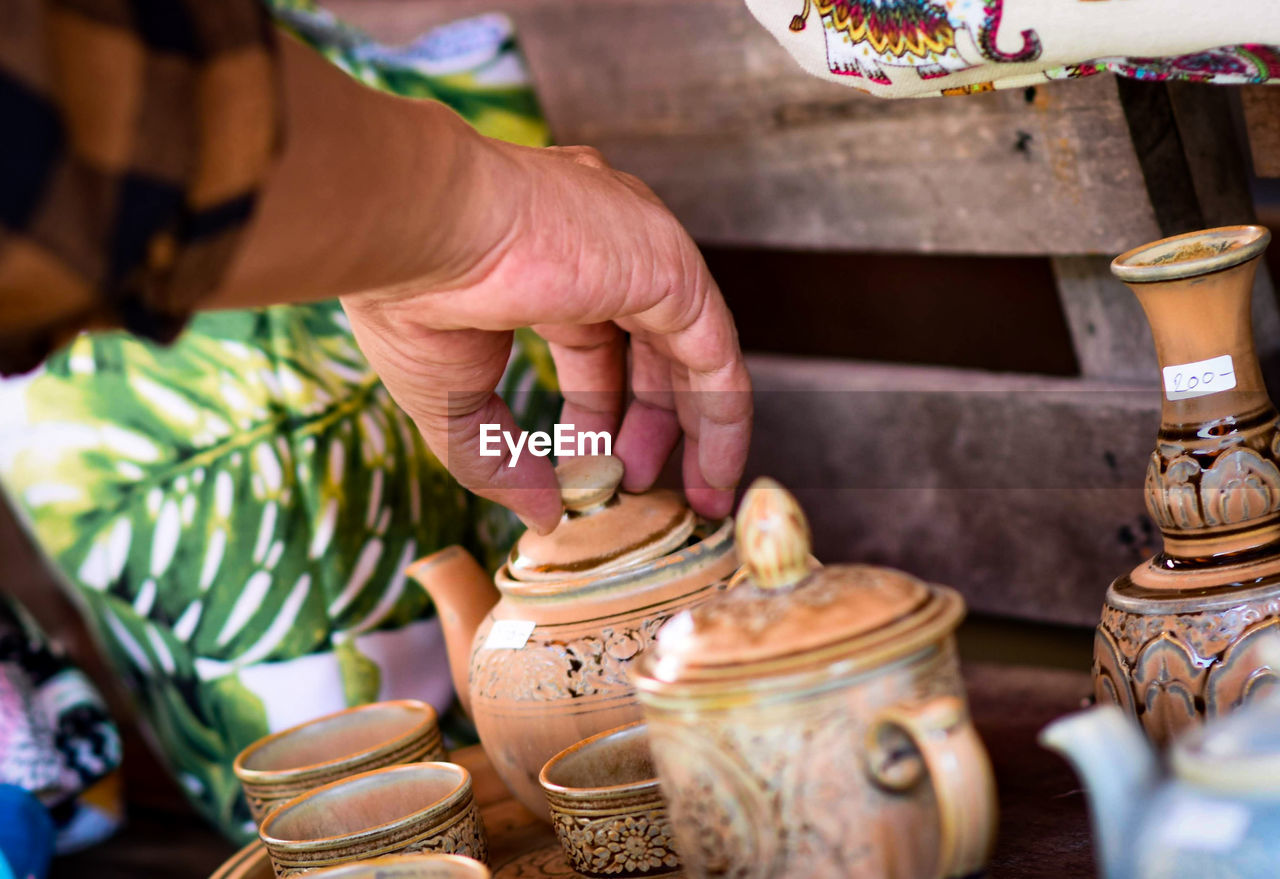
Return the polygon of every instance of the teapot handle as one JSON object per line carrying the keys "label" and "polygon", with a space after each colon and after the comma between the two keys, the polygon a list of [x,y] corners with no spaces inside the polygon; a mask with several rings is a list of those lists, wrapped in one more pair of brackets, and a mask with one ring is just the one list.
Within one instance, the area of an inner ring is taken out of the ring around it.
{"label": "teapot handle", "polygon": [[[988,861],[994,844],[997,819],[995,782],[988,755],[960,698],[943,695],[918,704],[892,706],[880,711],[867,730],[868,771],[876,782],[888,790],[903,792],[915,786],[927,771],[935,793],[939,817],[939,840],[936,878],[965,876],[978,872]],[[904,736],[919,754],[920,760],[903,762],[900,745]]]}

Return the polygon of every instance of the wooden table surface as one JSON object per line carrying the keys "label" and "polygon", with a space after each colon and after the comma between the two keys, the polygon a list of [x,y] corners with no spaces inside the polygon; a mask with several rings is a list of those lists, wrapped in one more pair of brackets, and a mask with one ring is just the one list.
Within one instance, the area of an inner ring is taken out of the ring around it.
{"label": "wooden table surface", "polygon": [[[1001,801],[1001,823],[996,855],[988,873],[989,879],[1090,879],[1095,875],[1084,799],[1078,783],[1065,763],[1036,746],[1035,735],[1048,720],[1079,707],[1090,690],[1087,673],[970,662],[966,669],[972,712],[993,759]],[[141,876],[170,879],[205,879],[234,851],[233,847],[192,813],[140,808],[132,810],[127,828],[105,845],[55,861],[51,879],[134,879]],[[457,752],[453,758],[472,771],[476,794],[491,843],[492,862],[496,868],[516,856],[554,841],[550,828],[509,797],[478,746]]]}

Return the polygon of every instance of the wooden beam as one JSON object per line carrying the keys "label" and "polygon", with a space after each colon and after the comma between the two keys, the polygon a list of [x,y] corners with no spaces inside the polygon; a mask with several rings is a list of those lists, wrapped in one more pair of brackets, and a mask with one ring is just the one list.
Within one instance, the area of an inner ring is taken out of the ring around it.
{"label": "wooden beam", "polygon": [[1208,227],[1253,222],[1255,218],[1242,145],[1237,138],[1227,89],[1201,84],[1151,82],[1123,79],[1118,81],[1119,95],[1161,235],[1173,235]]}
{"label": "wooden beam", "polygon": [[1166,86],[1191,174],[1190,180],[1201,210],[1202,227],[1256,222],[1256,215],[1250,185],[1247,158],[1248,146],[1238,135],[1232,90],[1203,83],[1170,82]]}
{"label": "wooden beam", "polygon": [[512,16],[558,142],[597,145],[614,164],[647,180],[703,243],[796,248],[1026,254],[1115,253],[1159,236],[1113,80],[1107,76],[958,98],[886,102],[806,75],[737,0],[497,0],[479,6],[470,0],[335,0],[326,6],[385,42],[406,42],[435,24],[493,8]]}
{"label": "wooden beam", "polygon": [[1280,90],[1272,86],[1245,86],[1240,89],[1241,99],[1251,152],[1254,173],[1259,177],[1280,178]]}
{"label": "wooden beam", "polygon": [[1059,297],[1067,320],[1081,373],[1084,377],[1094,379],[1130,380],[1158,387],[1159,373],[1150,329],[1136,298],[1110,271],[1110,258],[1106,256],[1059,256],[1052,259]]}
{"label": "wooden beam", "polygon": [[1159,391],[1129,384],[998,375],[980,372],[753,355],[750,364],[758,391],[750,472],[774,476],[797,492],[810,517],[819,559],[887,564],[959,588],[975,611],[1060,623],[1095,624],[1107,584],[1159,548],[1159,535],[1145,513],[1141,484],[1159,421]]}

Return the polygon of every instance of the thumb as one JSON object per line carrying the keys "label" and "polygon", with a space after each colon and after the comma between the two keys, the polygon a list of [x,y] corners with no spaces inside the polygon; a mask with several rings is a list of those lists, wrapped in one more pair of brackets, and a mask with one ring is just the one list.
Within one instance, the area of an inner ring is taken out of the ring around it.
{"label": "thumb", "polygon": [[[562,513],[558,484],[550,460],[530,454],[524,445],[517,455],[502,436],[519,437],[521,431],[508,407],[494,391],[504,371],[512,346],[512,332],[415,329],[411,344],[406,343],[402,325],[393,331],[388,316],[344,300],[355,338],[394,400],[412,418],[428,447],[465,489],[510,508],[526,525],[544,533],[554,529]],[[482,443],[482,430],[489,440]]]}
{"label": "thumb", "polygon": [[505,402],[495,393],[461,393],[451,394],[446,417],[425,417],[410,413],[428,445],[454,477],[466,488],[478,495],[501,504],[514,512],[527,526],[545,534],[555,528],[563,511],[557,479],[549,459],[531,453],[513,416]]}

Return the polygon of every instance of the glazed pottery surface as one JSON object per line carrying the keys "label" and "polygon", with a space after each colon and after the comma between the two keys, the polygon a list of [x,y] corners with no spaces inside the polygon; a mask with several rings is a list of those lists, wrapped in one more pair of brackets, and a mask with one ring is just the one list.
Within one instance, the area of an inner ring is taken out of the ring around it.
{"label": "glazed pottery surface", "polygon": [[974,873],[987,863],[996,823],[995,791],[989,760],[968,716],[952,635],[964,609],[958,593],[891,570],[866,566],[835,566],[812,570],[807,523],[793,497],[771,480],[759,480],[746,495],[738,516],[738,547],[749,574],[738,586],[668,623],[640,665],[637,683],[649,728],[653,756],[669,806],[677,850],[688,874],[755,879],[801,876],[817,879],[930,879]]}
{"label": "glazed pottery surface", "polygon": [[641,876],[664,877],[679,873],[680,862],[674,850],[673,834],[648,745],[647,729],[641,722],[596,735],[569,748],[549,760],[539,776],[557,835],[569,863],[579,874],[594,879]]}
{"label": "glazed pottery surface", "polygon": [[256,840],[241,849],[224,863],[208,879],[277,879],[272,865],[267,850],[260,840]]}
{"label": "glazed pottery surface", "polygon": [[700,521],[674,492],[654,491],[638,495],[616,491],[623,472],[614,458],[569,458],[557,468],[567,513],[551,535],[524,534],[492,582],[466,553],[454,547],[417,562],[409,571],[428,590],[440,611],[456,685],[467,689],[469,710],[491,764],[516,798],[535,815],[548,815],[538,775],[548,758],[589,736],[641,719],[629,668],[651,645],[658,629],[675,614],[703,601],[723,588],[737,567],[730,522]]}
{"label": "glazed pottery surface", "polygon": [[243,787],[254,821],[259,824],[270,810],[281,803],[324,784],[378,768],[405,763],[445,760],[446,754],[433,707],[417,700],[400,700],[360,706],[331,714],[260,739],[239,754],[232,766]]}
{"label": "glazed pottery surface", "polygon": [[1146,476],[1145,502],[1164,539],[1163,551],[1109,586],[1095,641],[1094,676],[1098,701],[1117,704],[1136,717],[1159,744],[1205,718],[1226,713],[1275,686],[1277,677],[1261,651],[1280,629],[1280,438],[1276,412],[1266,392],[1254,349],[1250,316],[1252,280],[1270,234],[1258,226],[1240,226],[1175,236],[1117,256],[1112,269],[1137,294],[1151,326],[1164,382],[1161,424]]}
{"label": "glazed pottery surface", "polygon": [[343,866],[323,869],[314,873],[315,879],[490,879],[491,874],[487,866],[471,858],[456,855],[440,854],[426,854],[380,857]]}
{"label": "glazed pottery surface", "polygon": [[1280,864],[1280,702],[1273,696],[1252,701],[1228,716],[1210,719],[1176,737],[1163,762],[1135,719],[1114,705],[1101,706],[1057,720],[1041,733],[1041,743],[1065,755],[1079,772],[1088,795],[1100,874],[1103,879],[1273,879]]}
{"label": "glazed pottery surface", "polygon": [[281,804],[266,817],[259,831],[278,876],[296,875],[320,868],[397,853],[434,852],[463,855],[483,862],[487,860],[487,841],[473,794],[470,774],[462,767],[451,763],[429,762],[386,767],[333,782]]}

